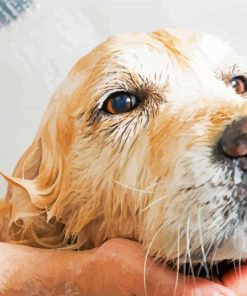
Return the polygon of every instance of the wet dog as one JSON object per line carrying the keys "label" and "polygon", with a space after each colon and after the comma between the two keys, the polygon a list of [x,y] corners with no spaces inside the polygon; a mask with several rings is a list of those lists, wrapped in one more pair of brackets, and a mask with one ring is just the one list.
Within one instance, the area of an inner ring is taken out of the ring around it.
{"label": "wet dog", "polygon": [[141,242],[153,256],[177,263],[210,263],[247,258],[247,100],[247,64],[225,43],[213,36],[187,32],[167,30],[145,34],[127,34],[110,38],[78,61],[54,95],[43,118],[35,139],[19,161],[12,177],[4,176],[9,183],[5,204],[2,209],[2,240],[11,241],[50,248],[67,247],[73,249],[84,249],[99,245],[106,240],[115,237],[127,238]]}

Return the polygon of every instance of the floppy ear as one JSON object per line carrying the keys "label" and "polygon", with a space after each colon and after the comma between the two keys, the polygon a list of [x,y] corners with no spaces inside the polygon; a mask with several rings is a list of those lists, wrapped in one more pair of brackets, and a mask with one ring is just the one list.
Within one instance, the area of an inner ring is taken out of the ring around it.
{"label": "floppy ear", "polygon": [[[9,184],[6,198],[7,204],[5,215],[9,221],[8,226],[7,241],[12,239],[18,242],[23,242],[29,245],[35,245],[54,248],[67,245],[66,241],[72,237],[77,237],[84,227],[93,221],[99,214],[100,203],[92,201],[88,203],[88,194],[90,186],[89,181],[84,181],[82,177],[71,184],[70,165],[68,158],[73,148],[73,144],[78,134],[78,120],[81,116],[82,112],[81,98],[85,85],[90,85],[91,79],[95,79],[94,71],[85,71],[85,69],[93,69],[96,62],[94,50],[92,53],[82,58],[72,69],[68,76],[60,86],[53,97],[46,111],[36,136],[31,146],[24,154],[18,163],[12,177],[1,174]],[[86,193],[82,196],[79,193],[76,197],[72,194],[76,189],[80,193],[83,187]],[[76,240],[78,241],[87,240],[85,238]],[[0,229],[2,224],[0,220]]]}
{"label": "floppy ear", "polygon": [[[55,95],[49,106],[36,137],[32,145],[24,154],[19,161],[15,169],[12,177],[1,174],[8,183],[8,191],[6,197],[7,206],[5,209],[5,215],[9,221],[8,224],[8,233],[4,235],[8,241],[13,240],[31,245],[42,245],[46,247],[57,247],[59,243],[62,244],[63,229],[63,225],[55,220],[48,223],[48,208],[56,199],[60,192],[63,172],[64,158],[70,137],[73,129],[71,128],[72,120],[67,118],[59,101],[59,111],[58,108],[58,99]],[[49,237],[40,242],[39,237],[42,237],[42,233],[49,233]]]}

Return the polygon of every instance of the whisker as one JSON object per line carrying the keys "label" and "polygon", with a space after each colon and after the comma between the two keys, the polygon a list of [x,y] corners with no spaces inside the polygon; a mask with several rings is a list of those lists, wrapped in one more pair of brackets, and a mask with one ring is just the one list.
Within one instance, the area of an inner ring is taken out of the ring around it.
{"label": "whisker", "polygon": [[[204,249],[205,253],[205,260],[202,260],[204,261],[200,264],[200,268],[198,269],[197,276],[199,276],[203,266],[205,270],[205,263],[208,266],[206,257],[207,258],[213,244],[214,244],[214,240],[213,242],[212,240],[209,246],[205,252],[205,249]],[[214,261],[213,263],[212,259],[210,259],[209,268],[210,271],[211,271],[212,279],[213,281],[213,269]],[[204,247],[204,246],[203,244],[203,249]],[[210,272],[209,271],[209,273],[210,276]],[[218,268],[217,266],[216,268]]]}
{"label": "whisker", "polygon": [[147,251],[145,255],[144,264],[144,276],[143,281],[144,279],[144,284],[145,296],[147,296],[147,285],[146,281],[147,273],[147,261],[150,250],[158,234],[164,225],[164,224],[163,222],[156,232],[153,237],[148,247]]}
{"label": "whisker", "polygon": [[233,264],[234,273],[237,274],[237,272],[236,263],[234,259]]}
{"label": "whisker", "polygon": [[[203,256],[203,261],[205,268],[207,278],[209,279],[209,272],[207,264],[206,255],[204,247],[203,237],[202,233],[201,220],[201,208],[199,208],[197,217],[198,219],[199,234],[200,238],[201,251]],[[201,271],[201,266],[200,269]]]}
{"label": "whisker", "polygon": [[196,284],[195,281],[195,279],[193,267],[191,258],[190,249],[190,236],[189,231],[190,219],[189,217],[187,221],[186,232],[186,247],[189,260],[189,264],[191,271],[194,283],[194,285]]}
{"label": "whisker", "polygon": [[136,188],[128,185],[126,185],[118,181],[114,180],[115,183],[123,187],[124,188],[137,192],[147,194],[154,194],[155,192],[145,190]]}
{"label": "whisker", "polygon": [[[185,256],[183,266],[183,278],[184,286],[186,283],[186,272],[187,258],[188,254],[187,250],[187,246],[185,249]],[[187,236],[186,239],[187,241]]]}
{"label": "whisker", "polygon": [[[219,244],[219,242],[221,241],[217,240],[214,241],[218,241],[217,242],[214,253],[211,259],[210,260],[210,269],[212,270],[214,264],[216,270],[216,274],[219,275],[219,270],[217,262],[215,262],[215,256],[216,256]],[[206,254],[207,256],[209,252],[211,247],[214,243],[213,239],[210,245]]]}
{"label": "whisker", "polygon": [[180,261],[179,263],[180,259],[179,261],[180,253],[180,224],[178,228],[177,244],[177,265],[176,278],[174,290],[174,296],[176,296],[177,287],[178,287],[179,271],[179,267]]}
{"label": "whisker", "polygon": [[157,203],[167,198],[167,196],[163,196],[161,197],[156,200],[155,200],[152,202],[150,204],[140,211],[141,213],[147,210]]}
{"label": "whisker", "polygon": [[238,260],[238,264],[239,274],[240,279],[242,279],[242,274],[241,263],[242,253],[242,249],[241,249]]}

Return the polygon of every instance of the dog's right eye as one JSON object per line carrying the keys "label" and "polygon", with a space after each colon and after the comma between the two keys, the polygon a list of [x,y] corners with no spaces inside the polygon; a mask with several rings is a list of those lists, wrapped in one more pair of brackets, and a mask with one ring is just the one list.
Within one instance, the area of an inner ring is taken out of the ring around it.
{"label": "dog's right eye", "polygon": [[235,90],[237,94],[242,94],[246,92],[247,90],[247,80],[245,76],[241,75],[237,76],[236,76],[231,79],[230,82],[232,86]]}
{"label": "dog's right eye", "polygon": [[128,112],[132,110],[139,105],[139,101],[136,96],[133,95],[126,92],[117,92],[109,96],[104,103],[102,109],[106,112],[112,114],[116,114]]}

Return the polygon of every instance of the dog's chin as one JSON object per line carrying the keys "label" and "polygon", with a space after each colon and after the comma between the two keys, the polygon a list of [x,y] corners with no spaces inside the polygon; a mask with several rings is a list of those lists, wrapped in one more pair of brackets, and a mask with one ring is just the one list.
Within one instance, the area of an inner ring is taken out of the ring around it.
{"label": "dog's chin", "polygon": [[[247,212],[246,208],[247,202],[247,156],[243,159],[233,161],[234,165],[228,170],[233,174],[229,174],[231,178],[236,183],[232,189],[232,184],[229,185],[230,190],[234,193],[232,197],[235,201],[233,209],[223,216],[226,216],[232,214],[236,223],[231,224],[232,221],[228,219],[224,226],[224,231],[217,236],[215,236],[219,239],[209,246],[205,246],[205,248],[208,252],[207,254],[203,253],[200,245],[196,252],[185,255],[178,260],[176,259],[171,262],[168,262],[168,266],[184,275],[199,277],[211,280],[218,279],[222,279],[228,272],[240,273],[242,266],[247,266],[247,223],[246,225]],[[240,167],[239,164],[241,160],[245,162]],[[237,177],[235,175],[237,171],[239,181],[236,181]],[[180,262],[179,267],[177,266],[177,262]],[[200,240],[198,237],[198,243]]]}

